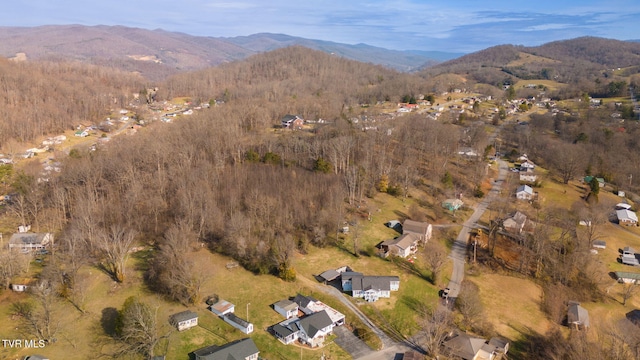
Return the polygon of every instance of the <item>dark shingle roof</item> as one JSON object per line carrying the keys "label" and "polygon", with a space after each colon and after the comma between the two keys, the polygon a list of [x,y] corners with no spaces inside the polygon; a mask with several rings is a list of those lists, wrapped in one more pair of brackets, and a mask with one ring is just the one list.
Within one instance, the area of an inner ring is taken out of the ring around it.
{"label": "dark shingle roof", "polygon": [[298,304],[290,300],[284,299],[286,300],[277,301],[279,302],[274,303],[274,307],[277,306],[285,310],[290,311],[288,310],[293,310],[298,308]]}
{"label": "dark shingle roof", "polygon": [[198,314],[192,311],[188,310],[182,312],[171,315],[170,319],[170,323],[174,325],[176,325],[180,322],[196,318],[198,317]]}
{"label": "dark shingle roof", "polygon": [[248,328],[250,324],[251,323],[247,321],[241,318],[240,318],[233,313],[229,313],[223,316],[223,317],[228,319],[233,322],[244,327],[244,328]]}
{"label": "dark shingle roof", "polygon": [[318,331],[329,326],[333,324],[333,322],[325,310],[307,316],[300,320],[300,326],[305,332],[308,336],[312,338],[316,335]]}
{"label": "dark shingle roof", "polygon": [[258,353],[259,351],[251,338],[247,338],[229,343],[222,346],[218,346],[214,345],[199,349],[193,352],[195,356],[195,360],[243,360],[251,355]]}
{"label": "dark shingle roof", "polygon": [[395,276],[362,276],[358,277],[354,277],[352,280],[352,289],[357,291],[358,290],[383,290],[390,291],[390,283],[393,281],[399,281],[399,277]]}
{"label": "dark shingle roof", "polygon": [[294,297],[293,302],[297,303],[300,307],[302,307],[306,308],[309,304],[311,302],[316,302],[317,300],[311,297],[306,296],[299,294],[297,294],[295,298]]}

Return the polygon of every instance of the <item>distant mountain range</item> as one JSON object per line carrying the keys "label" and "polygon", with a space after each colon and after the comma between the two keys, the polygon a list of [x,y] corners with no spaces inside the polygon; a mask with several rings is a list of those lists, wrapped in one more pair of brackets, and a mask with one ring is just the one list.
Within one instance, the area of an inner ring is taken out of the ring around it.
{"label": "distant mountain range", "polygon": [[195,70],[245,58],[254,54],[294,45],[299,45],[322,51],[353,60],[381,65],[392,69],[407,72],[426,67],[463,55],[459,53],[416,51],[395,51],[363,44],[351,45],[325,41],[308,39],[279,34],[264,33],[230,38],[194,36],[182,33],[170,32],[159,29],[153,30],[115,26],[51,25],[35,27],[0,27],[0,56],[19,60],[40,59],[71,59],[118,67],[130,71],[137,71],[151,79],[161,78],[173,73],[181,71]]}

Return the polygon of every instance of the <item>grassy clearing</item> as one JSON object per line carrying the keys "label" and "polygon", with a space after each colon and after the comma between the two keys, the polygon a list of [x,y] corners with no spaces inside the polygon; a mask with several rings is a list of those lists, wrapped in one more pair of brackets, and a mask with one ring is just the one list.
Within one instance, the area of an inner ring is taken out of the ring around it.
{"label": "grassy clearing", "polygon": [[479,287],[481,301],[484,308],[483,317],[492,324],[497,334],[511,340],[522,338],[531,332],[544,335],[552,324],[541,311],[539,306],[542,295],[542,289],[531,280],[503,275],[495,274],[481,274],[483,275],[468,276],[469,280],[473,282]]}

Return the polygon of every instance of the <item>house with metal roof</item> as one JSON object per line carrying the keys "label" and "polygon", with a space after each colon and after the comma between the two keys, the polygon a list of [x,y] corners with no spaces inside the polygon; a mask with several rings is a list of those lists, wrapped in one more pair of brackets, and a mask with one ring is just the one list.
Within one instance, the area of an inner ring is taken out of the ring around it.
{"label": "house with metal roof", "polygon": [[636,225],[638,222],[638,218],[635,212],[632,211],[628,209],[618,209],[620,210],[616,210],[616,215],[618,219],[620,225],[624,224],[627,225]]}
{"label": "house with metal roof", "polygon": [[11,236],[9,243],[9,249],[15,249],[20,250],[24,252],[28,252],[32,251],[45,249],[53,244],[54,238],[52,233],[16,233]]}
{"label": "house with metal roof", "polygon": [[588,312],[585,308],[581,307],[579,302],[569,301],[569,304],[567,314],[567,322],[568,326],[577,329],[585,329],[590,326],[589,321],[589,316]]}

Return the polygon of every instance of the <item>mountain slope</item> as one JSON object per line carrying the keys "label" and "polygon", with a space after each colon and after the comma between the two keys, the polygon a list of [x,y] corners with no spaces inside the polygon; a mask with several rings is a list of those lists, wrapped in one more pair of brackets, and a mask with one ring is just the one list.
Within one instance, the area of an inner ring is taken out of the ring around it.
{"label": "mountain slope", "polygon": [[[0,56],[25,60],[42,59],[54,59],[75,60],[113,66],[130,71],[140,72],[149,79],[160,79],[176,72],[194,70],[242,59],[257,53],[294,45],[299,45],[338,55],[349,59],[377,64],[402,71],[410,71],[437,61],[422,54],[389,50],[363,44],[351,45],[308,39],[276,34],[259,34],[245,37],[227,38],[204,37],[160,30],[150,30],[118,26],[51,25],[27,28],[13,27],[0,27]],[[440,58],[447,56],[439,53]]]}

